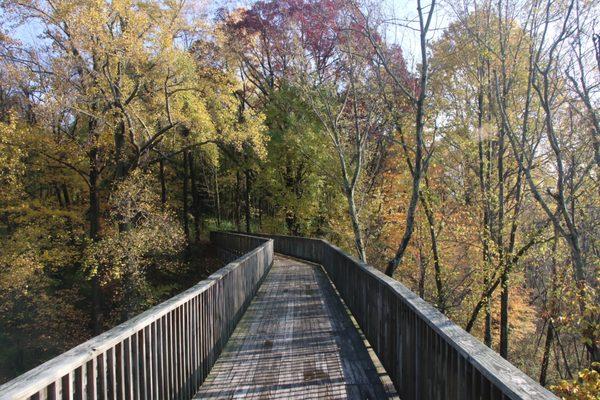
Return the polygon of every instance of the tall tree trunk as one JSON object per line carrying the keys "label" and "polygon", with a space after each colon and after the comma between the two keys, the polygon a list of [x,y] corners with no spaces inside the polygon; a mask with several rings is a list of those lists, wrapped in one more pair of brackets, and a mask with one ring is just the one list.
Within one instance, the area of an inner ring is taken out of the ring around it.
{"label": "tall tree trunk", "polygon": [[364,242],[360,225],[358,213],[355,202],[354,195],[354,189],[347,186],[346,191],[347,198],[349,205],[349,212],[351,219],[352,226],[355,239],[355,245],[357,252],[359,256],[362,261],[367,262],[366,252]]}
{"label": "tall tree trunk", "polygon": [[98,239],[101,227],[100,222],[100,207],[99,190],[98,186],[99,182],[99,172],[97,164],[97,147],[90,150],[89,156],[90,160],[89,181],[89,208],[88,212],[89,226],[89,236],[94,242]]}
{"label": "tall tree trunk", "polygon": [[185,150],[182,155],[183,159],[182,162],[183,170],[183,174],[182,178],[183,182],[183,191],[182,195],[183,205],[183,220],[184,230],[186,241],[189,245],[190,239],[190,233],[188,216],[189,212],[188,208],[188,178],[188,155],[189,151]]}
{"label": "tall tree trunk", "polygon": [[[505,255],[511,256],[512,248],[509,247],[514,247],[514,236],[515,232],[511,229],[508,253],[506,253],[503,234],[504,223],[505,203],[506,200],[504,195],[505,185],[505,175],[504,160],[505,150],[506,120],[502,111],[507,109],[507,99],[508,95],[507,76],[506,55],[508,43],[508,34],[505,30],[507,27],[506,15],[502,6],[502,0],[499,0],[498,7],[498,36],[500,48],[501,60],[501,90],[496,86],[496,94],[501,124],[498,133],[497,175],[498,179],[498,192],[497,196],[498,210],[497,232],[496,243],[498,251],[499,268],[502,272],[501,279],[500,336],[500,355],[508,360],[509,336],[509,284],[510,266],[506,264],[506,259]],[[515,222],[518,215],[515,212],[512,227],[515,227]]]}
{"label": "tall tree trunk", "polygon": [[244,173],[245,175],[245,191],[244,195],[245,199],[244,203],[245,205],[245,222],[246,232],[249,233],[251,232],[251,206],[250,202],[251,182],[251,172],[249,169],[245,169]]}
{"label": "tall tree trunk", "polygon": [[[490,246],[498,236],[496,229],[501,229],[500,227],[496,228],[496,223],[497,211],[494,207],[493,202],[493,185],[492,181],[493,173],[494,147],[495,148],[493,140],[487,140],[486,144],[485,159],[484,163],[485,167],[484,194],[485,192],[485,208],[487,212],[487,220],[485,217],[484,235],[486,243],[486,252],[484,255],[484,264],[486,267],[484,283],[484,287],[488,287],[491,283],[488,276],[493,266],[493,252],[490,248]],[[485,318],[484,329],[484,342],[488,347],[492,348],[492,298],[493,292],[489,291],[486,296]],[[485,62],[486,70],[488,102],[487,122],[490,127],[492,125],[493,105],[491,89],[491,81],[490,62],[488,58]]]}
{"label": "tall tree trunk", "polygon": [[[128,169],[125,157],[125,124],[123,120],[121,120],[117,125],[114,135],[115,153],[115,166],[116,164],[115,177],[117,182],[124,179],[126,177]],[[129,220],[126,220],[124,216],[118,214],[117,218],[118,222],[118,228],[120,232],[126,232],[131,228],[131,224]]]}
{"label": "tall tree trunk", "polygon": [[217,221],[217,225],[220,229],[221,225],[221,213],[220,198],[219,189],[218,174],[218,170],[216,166],[214,169],[214,181],[215,191],[216,203]]}
{"label": "tall tree trunk", "polygon": [[419,274],[418,289],[418,293],[421,298],[425,298],[425,289],[426,271],[427,263],[424,256],[422,247],[423,246],[419,245]]}
{"label": "tall tree trunk", "polygon": [[415,152],[414,165],[412,168],[412,192],[407,211],[404,233],[400,244],[393,259],[389,262],[385,272],[389,276],[393,276],[394,271],[402,261],[403,257],[408,246],[414,230],[415,217],[417,208],[419,201],[420,185],[425,166],[423,158],[424,144],[423,133],[425,121],[425,103],[427,92],[429,77],[429,61],[427,53],[427,36],[437,0],[430,1],[428,13],[423,13],[424,9],[421,4],[421,0],[417,0],[417,9],[419,21],[420,33],[419,31],[421,57],[418,95],[414,104],[416,108],[415,125]]}
{"label": "tall tree trunk", "polygon": [[193,153],[188,153],[188,158],[190,177],[192,197],[192,212],[194,219],[194,240],[197,244],[200,239],[200,230],[201,214],[199,197],[195,164],[194,159]]}
{"label": "tall tree trunk", "polygon": [[241,176],[239,170],[236,173],[236,177],[235,198],[234,212],[235,212],[234,216],[236,228],[237,231],[241,231]]}
{"label": "tall tree trunk", "polygon": [[58,184],[55,184],[54,187],[55,194],[60,208],[63,208],[65,205],[63,201],[60,188]]}
{"label": "tall tree trunk", "polygon": [[423,193],[421,195],[421,200],[428,224],[430,236],[431,249],[433,256],[435,276],[437,307],[439,311],[445,314],[446,312],[446,304],[442,276],[442,270],[441,261],[438,248],[436,226],[435,221],[435,217],[429,203],[429,201]]}
{"label": "tall tree trunk", "polygon": [[508,318],[509,308],[509,272],[505,265],[503,229],[504,225],[504,204],[505,200],[504,191],[504,137],[505,133],[502,127],[499,132],[497,173],[498,179],[498,192],[497,196],[498,210],[496,244],[498,251],[499,269],[503,272],[501,276],[501,309],[500,332],[500,355],[508,360],[508,346],[509,324]]}
{"label": "tall tree trunk", "polygon": [[166,205],[167,199],[167,193],[165,176],[164,163],[164,159],[160,157],[159,164],[159,176],[161,188],[161,209],[164,211]]}
{"label": "tall tree trunk", "polygon": [[484,335],[484,341],[485,345],[491,348],[492,346],[492,331],[491,327],[492,327],[491,304],[491,295],[486,296],[485,310],[485,314]]}
{"label": "tall tree trunk", "polygon": [[[490,348],[492,343],[491,322],[491,297],[493,292],[490,288],[491,283],[488,276],[491,264],[490,237],[493,229],[490,195],[491,167],[491,159],[492,147],[490,141],[483,138],[483,121],[485,117],[489,123],[491,120],[491,111],[486,113],[484,90],[484,82],[486,78],[486,60],[481,58],[479,59],[478,73],[479,84],[478,91],[478,118],[477,122],[478,140],[478,177],[480,189],[483,197],[483,211],[482,232],[481,236],[482,244],[482,264],[484,268],[484,277],[483,281],[484,293],[474,310],[466,328],[469,333],[475,324],[477,316],[481,308],[485,308],[484,327],[484,343]],[[488,103],[490,99],[488,95]]]}
{"label": "tall tree trunk", "polygon": [[71,204],[71,201],[68,188],[66,184],[62,183],[61,188],[66,207],[69,208]]}
{"label": "tall tree trunk", "polygon": [[554,331],[553,318],[555,314],[555,297],[557,293],[557,254],[559,233],[555,227],[554,229],[554,237],[552,249],[552,271],[549,296],[548,301],[549,303],[547,307],[549,316],[547,321],[548,325],[544,350],[539,379],[540,383],[545,386],[547,378],[547,372],[551,354],[551,348],[554,337]]}
{"label": "tall tree trunk", "polygon": [[115,154],[116,176],[116,180],[122,179],[126,176],[127,172],[127,166],[125,158],[125,122],[121,119],[118,123],[114,134]]}
{"label": "tall tree trunk", "polygon": [[[88,211],[89,227],[89,236],[92,241],[98,241],[101,229],[100,216],[99,179],[98,156],[98,150],[95,146],[88,152],[89,162],[89,207]],[[92,277],[92,313],[91,311],[93,334],[99,334],[102,330],[102,310],[103,302],[98,275],[99,271]],[[94,129],[94,124],[90,122],[90,130]]]}
{"label": "tall tree trunk", "polygon": [[554,329],[551,317],[548,321],[547,333],[544,348],[543,357],[541,365],[539,381],[542,386],[545,386],[547,382],[547,373],[550,359],[551,347],[553,341],[554,333]]}

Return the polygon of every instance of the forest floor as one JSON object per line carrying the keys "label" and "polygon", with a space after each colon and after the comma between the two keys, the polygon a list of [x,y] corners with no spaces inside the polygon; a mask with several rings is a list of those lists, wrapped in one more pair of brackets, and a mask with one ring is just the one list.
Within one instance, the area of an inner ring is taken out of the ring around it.
{"label": "forest floor", "polygon": [[[226,261],[220,257],[216,247],[206,239],[203,238],[197,242],[190,245],[184,252],[174,259],[166,258],[158,261],[145,272],[148,285],[145,290],[150,294],[146,303],[140,304],[140,308],[136,313],[142,312],[190,288],[216,271],[226,265]],[[57,334],[57,339],[60,343],[55,347],[25,352],[3,337],[0,326],[0,385],[10,380],[24,372],[68,350],[73,345],[72,341],[67,345],[66,335]],[[84,331],[78,337],[82,342],[93,337],[92,329],[85,323],[73,323],[66,329]],[[120,313],[118,309],[110,309],[105,310],[107,316],[112,322],[103,327],[107,330],[124,321],[118,317]],[[34,323],[34,314],[23,314],[25,324]],[[84,311],[89,310],[91,306],[87,299],[77,305]],[[17,366],[13,360],[21,360]]]}
{"label": "forest floor", "polygon": [[166,300],[193,286],[200,281],[206,278],[219,269],[226,265],[226,261],[220,257],[216,247],[210,241],[201,239],[201,240],[190,245],[186,252],[182,257],[185,261],[182,264],[183,269],[179,269],[169,272],[151,273],[149,279],[153,286],[158,287],[169,288],[161,293],[158,303]]}

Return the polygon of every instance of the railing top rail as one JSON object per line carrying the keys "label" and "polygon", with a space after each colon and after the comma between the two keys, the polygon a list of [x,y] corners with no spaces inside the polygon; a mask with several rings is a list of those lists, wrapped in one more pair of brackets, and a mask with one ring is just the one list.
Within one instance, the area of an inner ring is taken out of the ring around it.
{"label": "railing top rail", "polygon": [[0,386],[0,400],[26,397],[36,392],[35,388],[46,386],[83,365],[90,360],[121,342],[183,304],[207,290],[231,271],[238,267],[243,261],[260,251],[271,239],[265,238],[263,244],[247,252],[237,259],[229,263],[192,287],[107,331],[102,333],[17,377],[10,381]]}
{"label": "railing top rail", "polygon": [[424,300],[398,281],[386,275],[377,269],[344,252],[343,250],[324,239],[265,234],[261,237],[278,238],[320,241],[351,261],[383,285],[387,287],[394,293],[419,317],[463,357],[469,361],[484,376],[510,398],[519,399],[558,399],[555,395],[498,354],[452,321],[433,306]]}
{"label": "railing top rail", "polygon": [[453,348],[472,363],[485,376],[506,394],[517,399],[529,398],[533,399],[546,398],[559,399],[549,391],[497,353],[449,319],[432,305],[424,300],[401,283],[369,265],[347,254],[338,247],[323,239],[319,239],[327,244],[343,255],[350,258],[370,275],[391,289],[425,322],[439,335],[445,339]]}

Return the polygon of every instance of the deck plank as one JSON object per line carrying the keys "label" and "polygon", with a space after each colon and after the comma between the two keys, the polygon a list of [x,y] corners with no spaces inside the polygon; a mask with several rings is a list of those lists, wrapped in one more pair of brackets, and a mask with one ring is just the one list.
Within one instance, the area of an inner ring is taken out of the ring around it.
{"label": "deck plank", "polygon": [[361,399],[384,399],[397,398],[389,379],[376,360],[371,359],[367,346],[321,267],[277,255],[272,268],[213,368],[194,399]]}

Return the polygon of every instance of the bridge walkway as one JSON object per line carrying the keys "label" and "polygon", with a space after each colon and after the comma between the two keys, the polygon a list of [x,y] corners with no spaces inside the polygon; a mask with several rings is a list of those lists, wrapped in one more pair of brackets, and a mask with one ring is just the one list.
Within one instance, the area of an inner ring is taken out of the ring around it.
{"label": "bridge walkway", "polygon": [[275,255],[273,266],[207,378],[194,399],[230,399],[234,398],[255,399],[388,399],[397,397],[392,383],[352,320],[321,266]]}

